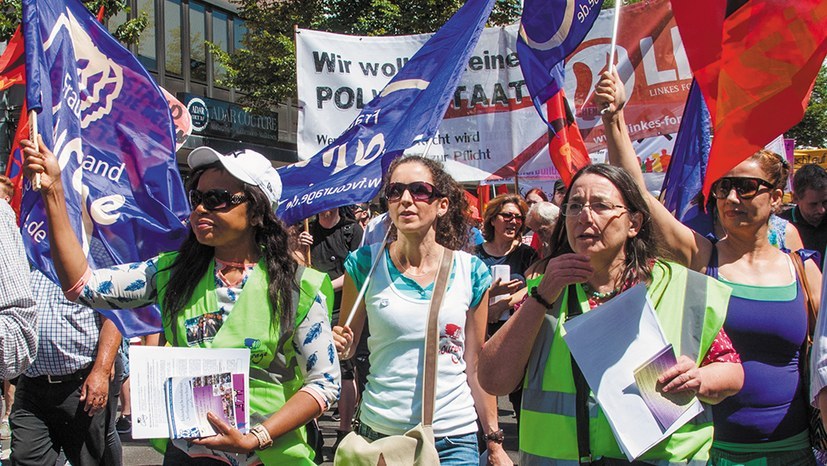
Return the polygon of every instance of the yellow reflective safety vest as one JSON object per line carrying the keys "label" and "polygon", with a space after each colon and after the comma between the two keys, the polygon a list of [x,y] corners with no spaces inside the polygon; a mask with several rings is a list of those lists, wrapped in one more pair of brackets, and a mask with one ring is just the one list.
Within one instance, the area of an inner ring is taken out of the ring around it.
{"label": "yellow reflective safety vest", "polygon": [[[546,314],[531,353],[524,382],[519,430],[520,464],[536,466],[579,466],[576,420],[576,392],[569,349],[562,337],[562,327],[568,312],[568,289]],[[653,267],[651,284],[647,288],[647,294],[653,304],[667,340],[672,344],[677,355],[687,355],[700,364],[723,325],[730,295],[730,288],[713,279],[672,262],[657,261]],[[706,464],[713,433],[711,409],[706,405],[704,412],[641,456],[638,460],[660,466],[689,464],[701,466]],[[590,428],[590,447],[593,459],[602,457],[626,459],[615,438],[605,415],[591,394],[589,400]],[[578,284],[576,297],[584,313],[589,311],[587,296]],[[529,281],[530,289],[539,284],[540,277]]]}
{"label": "yellow reflective safety vest", "polygon": [[[269,281],[266,267],[262,258],[249,274],[242,293],[212,341],[199,342],[198,348],[250,348],[250,365],[249,396],[251,425],[261,423],[282,407],[304,384],[292,342],[294,331],[282,334],[268,294]],[[165,339],[173,346],[187,347],[186,321],[218,310],[214,273],[214,262],[210,263],[207,272],[197,285],[187,305],[173,317],[162,312]],[[271,448],[256,452],[264,465],[313,465],[314,450],[306,443],[306,430],[302,427],[275,439]],[[299,267],[296,274],[301,280],[293,287],[293,302],[296,307],[295,328],[305,319],[319,291],[326,295],[329,314],[333,303],[333,289],[328,275],[309,268]],[[178,253],[163,253],[158,258],[156,282],[158,301],[162,305],[170,276],[170,268]],[[166,440],[152,444],[165,450]]]}

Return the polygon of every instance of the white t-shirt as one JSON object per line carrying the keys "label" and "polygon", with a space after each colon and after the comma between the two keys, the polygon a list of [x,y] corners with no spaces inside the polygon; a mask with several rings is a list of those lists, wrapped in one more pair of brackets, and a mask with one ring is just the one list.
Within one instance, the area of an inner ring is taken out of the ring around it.
{"label": "white t-shirt", "polygon": [[[370,333],[368,340],[371,368],[363,398],[360,420],[373,430],[388,435],[402,434],[421,422],[421,410],[424,346],[430,300],[413,298],[405,295],[392,284],[385,256],[375,271],[365,297]],[[445,295],[439,317],[439,347],[436,398],[433,428],[436,437],[462,435],[475,432],[477,415],[465,372],[464,354],[466,313],[472,301],[471,256],[463,252],[455,252],[453,265],[456,271]],[[377,253],[379,244],[372,248],[373,257]]]}

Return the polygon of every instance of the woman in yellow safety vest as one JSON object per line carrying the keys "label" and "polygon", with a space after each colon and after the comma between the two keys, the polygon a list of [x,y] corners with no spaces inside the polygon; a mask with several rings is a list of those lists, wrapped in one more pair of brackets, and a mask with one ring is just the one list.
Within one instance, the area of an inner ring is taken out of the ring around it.
{"label": "woman in yellow safety vest", "polygon": [[192,151],[187,158],[191,172],[189,198],[192,206],[189,234],[177,252],[168,252],[142,262],[91,270],[69,220],[63,192],[59,162],[41,140],[37,151],[31,141],[23,141],[26,175],[41,174],[41,192],[49,222],[49,240],[57,274],[67,297],[95,308],[121,309],[160,304],[165,341],[174,346],[197,348],[248,348],[250,352],[249,408],[252,428],[245,434],[215,414],[207,415],[218,435],[161,443],[165,448],[165,464],[216,465],[228,464],[313,465],[314,451],[307,443],[304,425],[327,409],[339,394],[339,365],[332,339],[326,296],[333,296],[330,281],[325,274],[298,266],[289,249],[286,228],[275,215],[281,191],[279,176],[265,156],[248,150],[225,155],[203,146]]}
{"label": "woman in yellow safety vest", "polygon": [[[704,403],[715,403],[739,391],[744,377],[740,362],[722,328],[730,291],[715,280],[658,258],[648,206],[630,174],[621,168],[595,163],[575,174],[560,211],[565,217],[556,224],[554,236],[557,247],[551,258],[536,263],[528,273],[529,297],[499,332],[487,342],[481,353],[479,379],[484,389],[496,395],[508,394],[522,381],[523,393],[519,441],[522,465],[629,464],[606,419],[574,361],[562,336],[565,320],[589,311],[638,283],[644,283],[667,341],[672,344],[679,361],[663,373],[660,378],[665,393],[694,393]],[[644,453],[634,464],[705,464],[713,432],[708,410]],[[635,430],[636,425],[614,427]]]}

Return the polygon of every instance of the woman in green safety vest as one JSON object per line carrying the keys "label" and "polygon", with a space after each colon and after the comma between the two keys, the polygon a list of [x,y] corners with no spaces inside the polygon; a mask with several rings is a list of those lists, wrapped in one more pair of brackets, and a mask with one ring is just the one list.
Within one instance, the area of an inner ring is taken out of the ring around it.
{"label": "woman in green safety vest", "polygon": [[223,155],[207,147],[195,148],[187,158],[192,172],[189,183],[192,212],[189,218],[190,232],[177,252],[163,253],[147,261],[91,270],[69,222],[57,160],[41,139],[38,152],[30,141],[23,141],[26,174],[40,173],[42,196],[49,221],[50,245],[57,273],[67,297],[95,308],[122,309],[160,303],[166,343],[176,346],[199,348],[248,348],[251,355],[249,389],[251,428],[246,434],[211,414],[207,416],[218,434],[190,441],[178,440],[166,443],[164,464],[218,465],[223,464],[313,465],[314,452],[307,443],[303,426],[326,410],[339,394],[339,365],[333,343],[326,300],[332,290],[329,279],[319,272],[299,267],[289,250],[286,228],[275,214],[281,192],[280,177],[265,157],[250,150]]}
{"label": "woman in green safety vest", "polygon": [[[715,243],[684,225],[651,195],[647,200],[652,209],[652,221],[659,232],[658,241],[676,262],[715,278],[733,289],[724,328],[743,359],[744,383],[742,391],[713,407],[715,437],[710,453],[710,466],[742,464],[813,466],[817,463],[810,441],[808,404],[812,402],[803,369],[808,363],[805,345],[813,323],[807,312],[807,288],[817,310],[821,293],[822,277],[816,262],[807,260],[799,273],[796,265],[802,255],[790,256],[770,243],[771,214],[780,207],[789,171],[789,164],[784,157],[762,147],[751,154],[729,154],[731,167],[711,184],[708,194],[715,207],[725,235]],[[596,101],[608,108],[602,117],[606,131],[611,163],[628,169],[639,164],[627,130],[622,108],[625,102],[625,89],[617,74],[604,73],[596,88]],[[738,105],[739,96],[724,95],[718,105]],[[635,179],[641,187],[644,179],[638,169]],[[777,135],[766,134],[768,140]],[[763,114],[760,119],[773,118]]]}
{"label": "woman in green safety vest", "polygon": [[[676,365],[663,372],[659,379],[665,393],[696,395],[704,403],[715,403],[739,391],[743,380],[741,364],[722,328],[729,293],[727,288],[714,280],[673,263],[659,260],[648,206],[629,172],[602,163],[585,167],[573,177],[560,211],[565,217],[556,225],[554,236],[557,247],[551,258],[536,263],[528,272],[529,297],[499,332],[487,342],[480,356],[480,384],[495,396],[509,393],[522,381],[523,389],[519,443],[522,465],[630,464],[618,444],[607,419],[577,367],[562,336],[562,325],[569,317],[588,312],[638,283],[644,283],[667,341],[672,344],[678,357]],[[712,435],[711,420],[702,414],[641,455],[634,464],[705,464]],[[634,431],[636,425],[614,427]]]}

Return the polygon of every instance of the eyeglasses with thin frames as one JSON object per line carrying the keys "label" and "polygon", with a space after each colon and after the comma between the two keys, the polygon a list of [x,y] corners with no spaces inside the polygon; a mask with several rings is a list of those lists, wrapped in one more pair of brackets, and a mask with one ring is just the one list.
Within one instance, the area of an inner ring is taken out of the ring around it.
{"label": "eyeglasses with thin frames", "polygon": [[570,202],[563,205],[561,211],[564,216],[571,217],[575,217],[580,215],[584,209],[589,208],[594,215],[601,216],[605,216],[610,214],[618,209],[626,209],[625,206],[602,201],[588,203]]}

